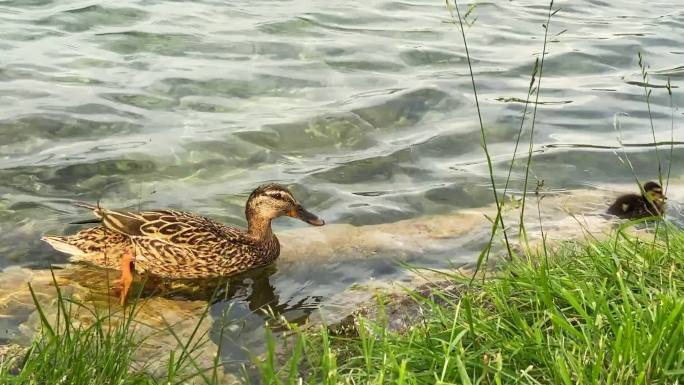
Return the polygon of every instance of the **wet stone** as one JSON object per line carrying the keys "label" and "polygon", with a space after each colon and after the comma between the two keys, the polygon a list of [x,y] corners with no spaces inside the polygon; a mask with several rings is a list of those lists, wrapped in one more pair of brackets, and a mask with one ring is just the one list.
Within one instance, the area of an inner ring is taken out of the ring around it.
{"label": "wet stone", "polygon": [[[139,300],[131,328],[140,345],[134,355],[131,370],[143,370],[157,378],[167,374],[167,365],[170,354],[180,355],[186,342],[194,336],[194,341],[201,342],[191,356],[199,368],[211,368],[218,351],[217,345],[207,338],[214,321],[210,315],[205,313],[208,303],[203,300],[178,300],[161,297],[149,296]],[[30,270],[13,266],[1,272],[0,289],[0,320],[5,324],[3,329],[14,328],[15,332],[0,336],[0,338],[24,345],[30,344],[40,331],[41,325],[40,317],[35,308],[29,289],[29,283],[50,324],[55,325],[58,312],[57,293],[50,270]],[[108,314],[113,326],[126,321],[129,313],[117,305],[116,299],[105,294],[107,281],[103,271],[91,271],[77,267],[54,271],[55,279],[64,297],[73,300],[68,306],[75,326],[87,327],[95,322],[95,314]],[[74,305],[82,302],[85,306]]]}

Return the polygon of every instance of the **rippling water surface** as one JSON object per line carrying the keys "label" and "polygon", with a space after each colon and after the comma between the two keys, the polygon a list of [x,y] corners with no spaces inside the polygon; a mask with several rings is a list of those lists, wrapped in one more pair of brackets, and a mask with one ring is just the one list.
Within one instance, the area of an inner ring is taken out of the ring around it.
{"label": "rippling water surface", "polygon": [[[250,191],[261,182],[276,181],[290,185],[303,203],[330,223],[377,224],[490,204],[491,197],[467,63],[460,37],[442,1],[196,1],[126,0],[116,1],[0,0],[0,267],[18,264],[41,267],[67,260],[38,241],[41,234],[76,230],[64,224],[84,215],[71,207],[72,200],[98,202],[115,207],[174,207],[200,212],[228,223],[243,225],[243,204]],[[665,83],[671,79],[674,107],[681,105],[684,70],[684,12],[680,1],[557,1],[560,12],[552,18],[535,129],[535,153],[531,174],[551,189],[596,188],[612,183],[629,183],[632,171],[619,159],[617,124],[639,177],[654,178],[658,168],[637,54],[641,51],[650,73],[651,113],[658,142],[670,141],[673,115],[676,141],[683,141],[681,109],[672,110]],[[478,20],[466,30],[488,139],[498,177],[506,175],[533,66],[542,49],[547,4],[542,1],[481,1],[469,18]],[[397,273],[392,262],[337,263],[275,272],[266,283],[286,311],[291,303],[290,318],[300,318],[319,301],[353,283]],[[673,176],[683,177],[684,148],[674,147]],[[277,221],[276,230],[305,225],[286,219]],[[514,189],[521,189],[522,162],[513,175]],[[440,260],[444,256],[416,255],[413,262]],[[236,306],[236,317],[250,317],[248,306]],[[660,155],[666,168],[669,149],[662,147]]]}

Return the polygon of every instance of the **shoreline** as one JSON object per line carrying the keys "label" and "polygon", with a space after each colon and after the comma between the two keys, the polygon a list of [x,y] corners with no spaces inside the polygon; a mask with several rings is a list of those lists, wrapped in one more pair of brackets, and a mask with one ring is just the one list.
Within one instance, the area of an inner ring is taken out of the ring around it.
{"label": "shoreline", "polygon": [[[295,264],[327,263],[332,258],[347,257],[350,263],[356,258],[381,258],[398,250],[419,253],[439,249],[449,249],[486,235],[490,224],[485,216],[486,210],[495,210],[493,204],[479,210],[469,210],[438,216],[423,217],[386,224],[357,227],[346,225],[332,225],[328,228],[316,229],[305,228],[278,233],[284,246],[283,255],[278,263],[284,265]],[[593,210],[579,217],[588,208],[599,206],[609,198],[600,192],[588,190],[561,194],[553,194],[541,200],[544,230],[550,242],[586,239],[587,233],[592,237],[604,237],[609,234],[614,223]],[[406,289],[427,289],[430,281],[443,274],[437,271],[429,274],[404,271],[399,282],[377,280],[355,283],[339,293],[328,298],[309,318],[307,323],[312,326],[323,324],[334,325],[358,313],[360,307],[365,314],[370,314],[377,295],[399,298],[401,303]],[[151,347],[143,355],[148,362],[150,357],[157,357],[160,364],[167,353],[178,348],[178,337],[189,336],[207,302],[167,299],[160,297],[149,297],[142,300],[136,318],[148,326],[142,330],[142,336],[154,335],[154,330],[161,330],[161,320],[181,322],[179,336],[166,332],[154,337],[164,342]],[[0,305],[6,309],[13,306],[16,314],[26,314],[26,320],[20,324],[18,338],[5,339],[30,344],[35,338],[40,322],[36,313],[31,311],[31,298],[27,290],[22,294],[16,288],[25,287],[30,282],[38,294],[38,300],[48,309],[54,309],[54,296],[49,295],[53,281],[48,270],[43,272],[13,267],[0,272],[3,277],[0,284]],[[96,292],[107,289],[101,282],[93,287],[79,285],[78,279],[101,280],[103,275],[85,270],[73,273],[73,266],[63,270],[56,270],[56,275],[66,295],[105,310],[103,295]],[[535,225],[536,213],[530,209],[531,215],[526,217],[528,241],[538,246],[541,238]],[[212,361],[219,349],[214,341],[207,345],[200,358],[206,365]],[[203,333],[207,333],[215,322],[210,317],[200,322]],[[515,227],[517,209],[506,211],[505,219]],[[492,257],[493,264],[504,248],[501,244]],[[408,322],[398,314],[398,321],[408,328]],[[460,271],[466,275],[473,272],[465,268]],[[455,272],[445,267],[442,272]],[[150,328],[150,321],[158,326]],[[159,373],[160,368],[149,371]],[[54,321],[54,311],[51,316]]]}

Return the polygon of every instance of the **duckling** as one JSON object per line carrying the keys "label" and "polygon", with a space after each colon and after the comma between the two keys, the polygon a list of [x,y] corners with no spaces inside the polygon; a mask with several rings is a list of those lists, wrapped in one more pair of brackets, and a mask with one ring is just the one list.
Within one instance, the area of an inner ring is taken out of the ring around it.
{"label": "duckling", "polygon": [[618,197],[614,203],[608,208],[607,213],[623,219],[636,219],[654,216],[661,216],[664,212],[666,198],[660,185],[655,182],[651,181],[644,184],[642,195],[632,194],[628,194]]}
{"label": "duckling", "polygon": [[265,184],[254,190],[247,200],[245,212],[248,226],[246,230],[228,226],[197,214],[169,209],[152,211],[134,212],[110,210],[87,204],[76,204],[91,210],[98,219],[81,223],[98,222],[102,225],[85,229],[71,236],[54,236],[46,235],[41,238],[58,251],[71,255],[73,261],[85,262],[101,267],[121,270],[121,278],[117,281],[120,302],[123,306],[133,280],[132,271],[162,278],[203,278],[233,275],[253,268],[270,264],[280,255],[280,243],[271,228],[272,220],[282,216],[294,217],[315,226],[324,226],[324,221],[305,209],[285,187],[275,184]]}

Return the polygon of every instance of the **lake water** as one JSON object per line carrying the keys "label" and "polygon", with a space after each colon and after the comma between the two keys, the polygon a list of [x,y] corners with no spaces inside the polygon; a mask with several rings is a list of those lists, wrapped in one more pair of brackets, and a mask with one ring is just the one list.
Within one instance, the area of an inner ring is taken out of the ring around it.
{"label": "lake water", "polygon": [[[125,0],[117,1],[0,0],[0,268],[16,264],[41,268],[67,259],[38,240],[41,234],[72,232],[78,228],[64,225],[85,215],[71,206],[72,201],[100,202],[107,207],[179,208],[198,212],[228,223],[244,225],[244,200],[255,186],[272,180],[289,185],[302,202],[328,222],[363,226],[485,206],[492,202],[487,167],[480,144],[480,133],[468,69],[460,35],[442,1],[193,1]],[[684,69],[684,11],[680,1],[558,1],[559,12],[552,17],[537,115],[532,175],[552,191],[601,188],[634,180],[617,141],[620,134],[639,178],[656,179],[658,156],[667,170],[670,146],[663,144],[656,155],[637,53],[641,52],[650,72],[651,114],[657,142],[670,142],[674,118],[673,178],[684,178],[684,135],[681,131]],[[506,1],[480,2],[468,18],[476,22],[466,30],[483,118],[498,180],[506,177],[535,60],[541,54],[548,4],[542,1]],[[355,283],[396,275],[399,269],[390,258],[350,264],[339,261],[275,271],[265,285],[291,319],[301,319],[321,301]],[[520,161],[512,174],[512,191],[521,191],[524,166]],[[234,317],[261,320],[238,300]],[[447,264],[448,255],[414,255],[411,262],[442,260]],[[284,218],[275,224],[276,231],[306,225]],[[258,341],[257,332],[236,337],[236,345]],[[674,86],[671,100],[665,87],[668,77]],[[520,151],[527,151],[528,125]],[[228,302],[215,305],[218,315]]]}

